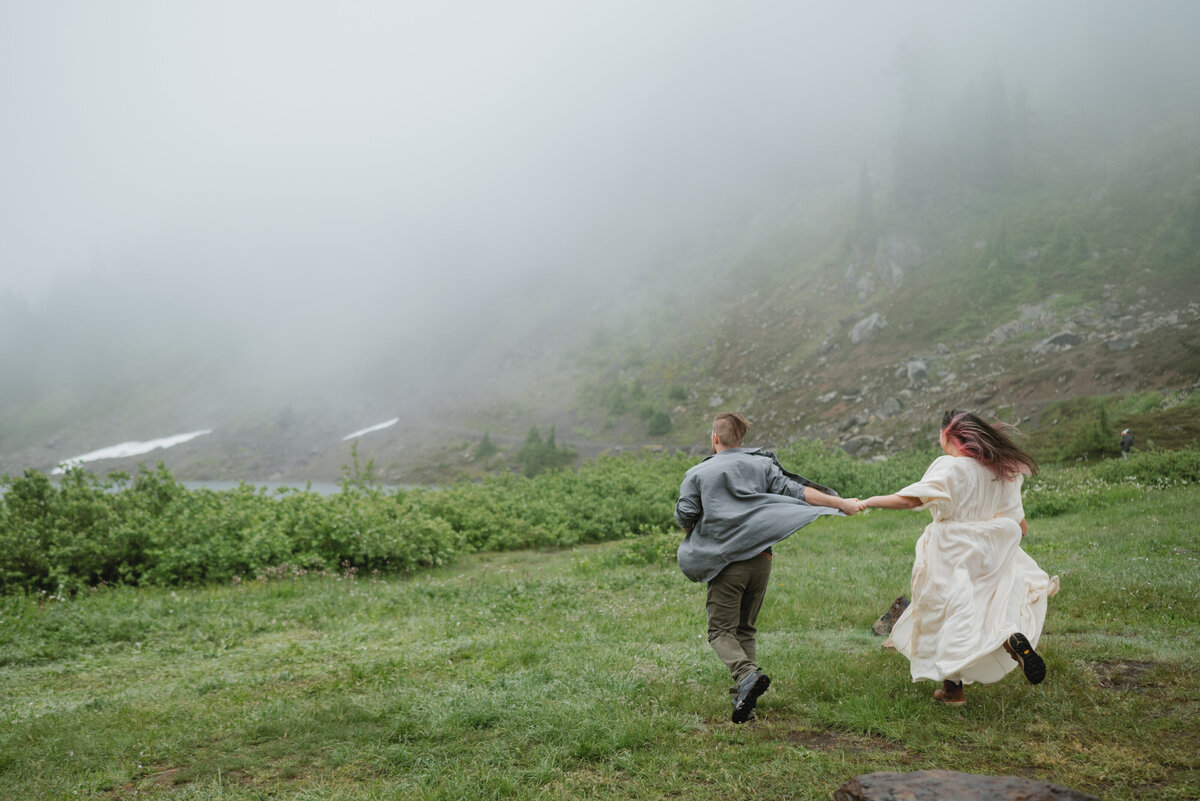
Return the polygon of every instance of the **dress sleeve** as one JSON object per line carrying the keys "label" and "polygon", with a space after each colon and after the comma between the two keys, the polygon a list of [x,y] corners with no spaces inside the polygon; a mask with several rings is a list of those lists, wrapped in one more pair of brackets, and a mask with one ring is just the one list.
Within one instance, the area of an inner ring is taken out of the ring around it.
{"label": "dress sleeve", "polygon": [[897,491],[897,495],[920,498],[921,503],[915,510],[929,509],[933,511],[945,511],[949,506],[951,498],[951,481],[953,469],[953,457],[945,456],[938,458],[929,466],[921,480]]}
{"label": "dress sleeve", "polygon": [[1023,475],[1018,474],[1016,478],[1011,480],[1005,488],[1002,505],[997,513],[997,517],[1005,517],[1019,523],[1025,518],[1021,497],[1021,489],[1024,479]]}

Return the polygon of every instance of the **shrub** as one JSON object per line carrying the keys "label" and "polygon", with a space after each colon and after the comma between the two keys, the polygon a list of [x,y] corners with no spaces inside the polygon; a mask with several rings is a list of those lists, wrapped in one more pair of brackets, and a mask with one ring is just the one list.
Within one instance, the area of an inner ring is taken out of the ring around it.
{"label": "shrub", "polygon": [[651,436],[658,436],[670,433],[672,429],[672,423],[668,414],[663,411],[655,411],[648,421],[647,426],[647,433]]}
{"label": "shrub", "polygon": [[[160,466],[132,477],[117,473],[102,481],[76,468],[57,485],[36,471],[0,479],[7,492],[0,496],[0,591],[63,593],[103,584],[168,585],[216,582],[283,569],[301,570],[406,572],[442,564],[470,551],[561,547],[608,540],[629,540],[611,556],[623,563],[668,563],[680,536],[672,516],[682,476],[696,461],[680,455],[604,455],[574,470],[552,470],[530,478],[504,474],[442,488],[386,491],[361,479],[346,481],[341,492],[326,497],[305,490],[275,494],[244,484],[230,491],[188,490]],[[1158,488],[1200,483],[1200,450],[1148,451],[1090,466],[1049,468],[1027,482],[1023,494],[1026,515],[1032,519],[1121,503]],[[849,497],[891,493],[919,479],[937,453],[931,450],[900,454],[884,462],[863,462],[818,442],[801,441],[780,449],[782,465]]]}
{"label": "shrub", "polygon": [[560,469],[570,464],[577,455],[574,450],[564,445],[560,447],[556,443],[555,430],[552,426],[547,437],[543,439],[537,427],[531,427],[525,442],[515,456],[525,476],[531,478],[547,471]]}

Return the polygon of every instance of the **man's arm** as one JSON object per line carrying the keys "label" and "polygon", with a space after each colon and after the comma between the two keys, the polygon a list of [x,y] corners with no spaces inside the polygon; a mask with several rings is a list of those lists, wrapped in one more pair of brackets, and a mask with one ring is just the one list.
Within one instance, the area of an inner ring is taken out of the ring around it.
{"label": "man's arm", "polygon": [[810,487],[803,487],[803,500],[810,505],[828,507],[838,509],[848,516],[852,516],[860,510],[860,505],[858,499],[854,498],[845,499],[829,495]]}
{"label": "man's arm", "polygon": [[685,532],[685,534],[690,534],[695,525],[701,517],[703,512],[699,491],[696,487],[692,478],[688,477],[684,480],[675,509],[675,518],[677,522]]}

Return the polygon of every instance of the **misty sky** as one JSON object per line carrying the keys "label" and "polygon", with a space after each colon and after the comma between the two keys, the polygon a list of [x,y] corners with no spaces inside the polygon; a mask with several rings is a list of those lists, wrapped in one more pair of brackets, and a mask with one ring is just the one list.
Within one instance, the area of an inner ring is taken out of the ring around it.
{"label": "misty sky", "polygon": [[1133,63],[1184,53],[1197,29],[1194,3],[1000,2],[558,2],[324,2],[288,1],[78,2],[0,0],[0,284],[35,300],[54,283],[96,270],[142,269],[169,291],[173,280],[230,282],[259,298],[283,281],[321,295],[369,293],[381,284],[414,303],[469,284],[483,291],[511,275],[627,257],[750,198],[852,180],[864,163],[880,169],[896,124],[898,47],[906,39],[925,43],[949,88],[991,64],[1027,87],[1034,106],[1071,91],[1093,97]]}

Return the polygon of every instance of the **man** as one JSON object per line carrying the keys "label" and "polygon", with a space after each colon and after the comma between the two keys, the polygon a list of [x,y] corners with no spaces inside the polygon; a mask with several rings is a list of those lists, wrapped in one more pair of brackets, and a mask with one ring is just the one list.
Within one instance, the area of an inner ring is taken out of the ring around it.
{"label": "man", "polygon": [[1131,451],[1134,445],[1134,435],[1130,429],[1124,429],[1121,433],[1120,445],[1123,459],[1127,459],[1130,451]]}
{"label": "man", "polygon": [[706,609],[709,642],[735,679],[732,721],[740,724],[753,717],[758,697],[768,688],[771,679],[760,671],[756,660],[755,622],[766,592],[771,568],[771,547],[823,514],[854,515],[858,509],[857,499],[842,499],[833,491],[784,470],[772,453],[759,449],[749,450],[740,446],[751,424],[740,414],[727,412],[716,415],[711,434],[713,455],[691,468],[684,477],[674,516],[687,535],[677,551],[678,564],[689,580],[708,582]]}

